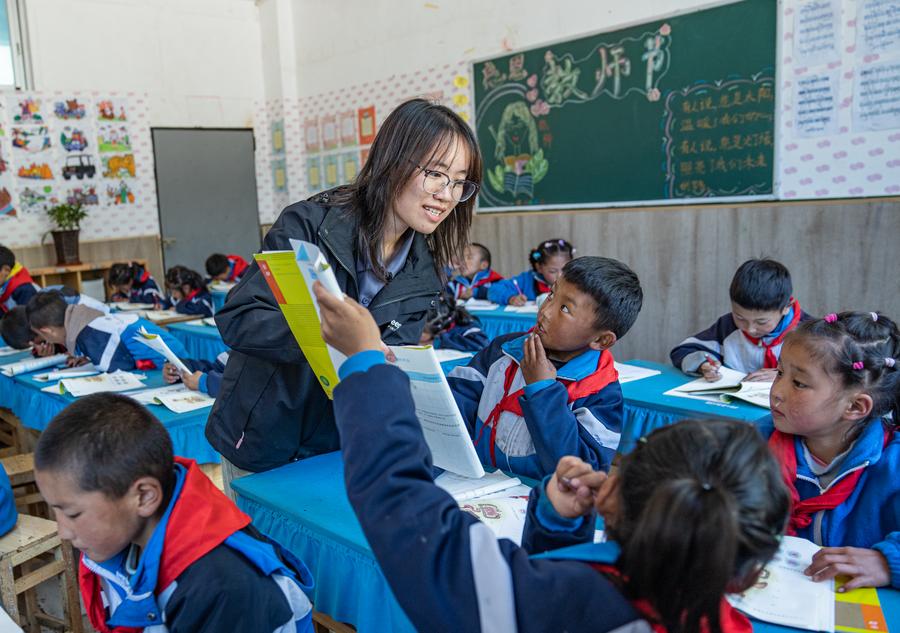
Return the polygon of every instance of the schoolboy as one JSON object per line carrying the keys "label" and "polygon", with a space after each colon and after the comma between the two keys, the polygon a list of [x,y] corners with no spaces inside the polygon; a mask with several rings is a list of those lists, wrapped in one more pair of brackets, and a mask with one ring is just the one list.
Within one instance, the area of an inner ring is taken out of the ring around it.
{"label": "schoolboy", "polygon": [[125,626],[149,632],[241,632],[311,631],[311,605],[304,592],[311,588],[311,576],[301,562],[262,536],[250,524],[251,520],[218,490],[193,461],[173,456],[172,443],[165,428],[143,406],[124,396],[106,393],[85,397],[60,412],[41,435],[35,450],[35,479],[41,493],[55,513],[60,536],[82,552],[79,579],[82,597],[93,628],[102,632],[122,630]]}
{"label": "schoolboy", "polygon": [[699,374],[711,381],[718,379],[721,365],[749,374],[747,380],[773,381],[784,337],[801,322],[812,318],[802,310],[799,303],[792,295],[792,283],[789,271],[783,264],[771,259],[752,259],[745,262],[737,269],[730,286],[731,312],[720,317],[710,328],[684,340],[670,352],[670,357],[674,366],[691,375]]}
{"label": "schoolboy", "polygon": [[205,267],[209,277],[209,282],[217,281],[230,282],[238,282],[241,278],[248,267],[247,261],[239,255],[233,254],[226,255],[219,253],[214,253],[208,257],[205,263]]}
{"label": "schoolboy", "polygon": [[[43,339],[31,330],[27,316],[27,309],[25,305],[17,305],[4,315],[0,320],[0,335],[7,345],[17,349],[25,349],[34,344],[34,355],[51,355],[47,353],[41,353],[40,345],[44,343]],[[108,306],[86,295],[80,294],[65,286],[56,286],[51,288],[44,288],[37,292],[43,292],[56,290],[60,292],[68,305],[85,305],[104,313],[109,313]],[[52,345],[46,345],[47,349],[54,353]]]}
{"label": "schoolboy", "polygon": [[491,268],[491,253],[484,245],[472,242],[464,248],[464,258],[457,275],[448,282],[448,290],[451,296],[458,300],[465,300],[470,298],[481,299],[487,299],[488,290],[494,282],[502,280],[502,276]]}
{"label": "schoolboy", "polygon": [[25,305],[28,301],[40,288],[34,281],[25,267],[16,261],[14,253],[7,247],[0,245],[0,315],[4,314],[17,305]]}
{"label": "schoolboy", "polygon": [[176,356],[186,357],[187,353],[180,341],[154,324],[134,314],[106,314],[84,305],[69,305],[58,291],[51,291],[38,294],[30,300],[27,309],[28,321],[33,332],[49,343],[64,345],[70,354],[87,357],[101,371],[163,368],[165,358],[137,340],[139,330],[143,327],[147,331],[160,336]]}
{"label": "schoolboy", "polygon": [[620,261],[601,257],[583,257],[568,262],[539,311],[536,326],[529,333],[515,333],[496,337],[489,347],[475,356],[468,366],[454,368],[448,379],[463,417],[470,425],[477,451],[483,463],[539,480],[553,471],[562,455],[576,455],[596,468],[608,470],[618,445],[623,422],[623,397],[609,348],[631,328],[641,308],[643,296],[638,276]]}

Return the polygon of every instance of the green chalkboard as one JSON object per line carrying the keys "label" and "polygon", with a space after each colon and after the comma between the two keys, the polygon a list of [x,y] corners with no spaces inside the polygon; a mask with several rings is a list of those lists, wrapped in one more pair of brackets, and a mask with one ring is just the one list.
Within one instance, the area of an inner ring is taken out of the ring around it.
{"label": "green chalkboard", "polygon": [[478,201],[482,210],[588,206],[623,203],[769,195],[773,192],[775,107],[776,0],[748,0],[474,63],[473,75],[477,134],[485,160],[485,179]]}

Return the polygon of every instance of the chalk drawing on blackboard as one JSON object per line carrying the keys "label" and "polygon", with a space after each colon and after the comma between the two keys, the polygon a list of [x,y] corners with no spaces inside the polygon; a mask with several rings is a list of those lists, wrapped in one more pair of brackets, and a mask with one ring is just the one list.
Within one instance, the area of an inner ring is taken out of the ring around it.
{"label": "chalk drawing on blackboard", "polygon": [[774,78],[769,74],[760,73],[749,78],[712,82],[698,82],[689,87],[669,93],[665,101],[663,146],[664,158],[663,168],[666,173],[666,198],[698,198],[718,196],[771,194],[774,150],[773,126],[774,118]]}
{"label": "chalk drawing on blackboard", "polygon": [[516,101],[506,105],[496,130],[491,124],[488,128],[495,141],[494,159],[499,162],[486,172],[490,186],[499,194],[508,193],[515,197],[521,196],[532,197],[535,185],[545,177],[549,169],[549,163],[544,157],[538,138],[538,126],[525,101]]}

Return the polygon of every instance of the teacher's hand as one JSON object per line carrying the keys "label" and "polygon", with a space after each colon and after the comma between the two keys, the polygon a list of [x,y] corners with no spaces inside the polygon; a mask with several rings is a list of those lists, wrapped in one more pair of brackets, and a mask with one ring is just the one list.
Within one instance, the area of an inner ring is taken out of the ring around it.
{"label": "teacher's hand", "polygon": [[362,351],[373,350],[382,350],[383,346],[378,327],[368,310],[349,297],[344,296],[343,300],[331,294],[317,280],[312,287],[320,308],[322,336],[327,343],[348,357]]}

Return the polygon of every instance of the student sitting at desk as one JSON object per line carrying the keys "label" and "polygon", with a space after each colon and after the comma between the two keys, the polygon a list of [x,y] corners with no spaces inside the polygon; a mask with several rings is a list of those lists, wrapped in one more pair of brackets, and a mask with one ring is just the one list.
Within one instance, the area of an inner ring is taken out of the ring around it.
{"label": "student sitting at desk", "polygon": [[489,289],[487,297],[490,301],[503,305],[522,306],[528,301],[534,301],[538,296],[548,293],[566,264],[573,258],[576,249],[569,243],[561,238],[543,242],[530,252],[529,257],[531,269],[523,272],[515,277],[493,283]]}
{"label": "student sitting at desk", "polygon": [[211,317],[213,313],[212,298],[202,277],[195,271],[183,266],[173,266],[166,272],[166,285],[172,300],[166,305],[174,303],[174,308],[179,314],[196,315],[204,317]]}
{"label": "student sitting at desk", "polygon": [[173,456],[172,442],[165,427],[141,405],[127,397],[109,393],[90,395],[72,404],[57,415],[42,434],[35,450],[35,478],[41,493],[55,513],[60,536],[82,552],[78,579],[88,617],[96,631],[164,631],[172,633],[240,633],[312,632],[312,606],[304,592],[312,588],[311,574],[299,560],[252,528],[251,519],[226,498],[192,460]]}
{"label": "student sitting at desk", "polygon": [[492,284],[504,278],[498,273],[491,269],[491,253],[484,245],[472,242],[465,247],[463,261],[459,268],[459,273],[450,280],[447,288],[451,296],[458,300],[466,300],[470,298],[481,299],[487,299],[488,292]]}
{"label": "student sitting at desk", "polygon": [[203,392],[214,398],[218,396],[225,367],[228,361],[229,352],[225,351],[219,354],[214,362],[198,359],[181,358],[182,362],[190,369],[191,373],[180,373],[177,367],[170,363],[166,363],[163,368],[164,380],[171,385],[180,381],[191,390]]}
{"label": "student sitting at desk", "polygon": [[85,356],[101,371],[106,371],[161,368],[166,360],[147,346],[135,340],[141,328],[163,338],[173,353],[180,357],[188,356],[183,345],[167,331],[134,314],[106,314],[83,305],[69,305],[58,291],[50,291],[37,294],[29,301],[26,312],[31,329],[49,343],[64,345],[70,354]]}
{"label": "student sitting at desk", "polygon": [[0,315],[4,314],[17,305],[25,305],[28,301],[40,288],[32,279],[27,269],[23,265],[16,261],[14,253],[7,247],[0,245]]}
{"label": "student sitting at desk", "polygon": [[[553,473],[532,490],[521,549],[507,539],[497,539],[488,527],[460,509],[456,501],[432,482],[432,463],[410,393],[409,380],[400,369],[385,364],[377,328],[367,313],[351,300],[339,301],[317,284],[325,340],[349,357],[340,369],[341,382],[335,389],[335,417],[341,436],[347,494],[380,567],[414,628],[433,633],[465,631],[573,632],[694,632],[751,633],[750,622],[728,604],[724,594],[748,589],[777,550],[791,501],[780,480],[779,467],[754,428],[744,423],[720,420],[687,421],[655,431],[627,456],[609,477],[573,456],[561,458]],[[597,512],[603,516],[611,542],[592,544]],[[529,553],[549,552],[531,559]]]}
{"label": "student sitting at desk", "polygon": [[730,285],[731,312],[722,316],[708,329],[684,340],[670,352],[670,357],[674,366],[689,374],[702,374],[709,382],[719,379],[718,368],[722,365],[749,374],[747,381],[770,381],[774,379],[780,350],[785,336],[801,322],[812,318],[801,310],[799,302],[793,298],[791,277],[787,268],[777,261],[769,259],[753,259],[743,263],[736,272]]}
{"label": "student sitting at desk", "polygon": [[900,435],[895,431],[900,412],[900,331],[892,320],[878,313],[846,312],[803,323],[786,338],[770,397],[774,428],[768,444],[782,465],[782,475],[793,499],[789,532],[822,546],[806,573],[816,580],[828,580],[840,574],[851,577],[845,588],[889,586],[900,589]]}
{"label": "student sitting at desk", "polygon": [[470,426],[477,451],[484,464],[533,478],[540,478],[552,472],[562,455],[577,455],[593,466],[607,471],[618,446],[623,424],[624,400],[609,348],[629,331],[641,308],[643,295],[638,276],[620,261],[599,257],[583,257],[568,262],[538,313],[536,328],[529,332],[501,335],[467,365],[453,369],[448,378],[461,413]]}
{"label": "student sitting at desk", "polygon": [[208,257],[205,263],[205,268],[209,276],[209,282],[219,281],[235,283],[239,281],[249,266],[246,260],[238,255],[232,254],[226,255],[219,253],[214,253]]}
{"label": "student sitting at desk", "polygon": [[419,342],[423,345],[432,344],[436,348],[476,352],[480,351],[489,345],[490,341],[481,329],[479,319],[472,315],[445,290],[441,295],[438,305],[430,309],[426,318],[426,324]]}
{"label": "student sitting at desk", "polygon": [[160,305],[166,301],[157,283],[145,268],[137,262],[130,263],[116,263],[111,266],[108,276],[108,283],[115,291],[111,298],[115,302],[126,302]]}

